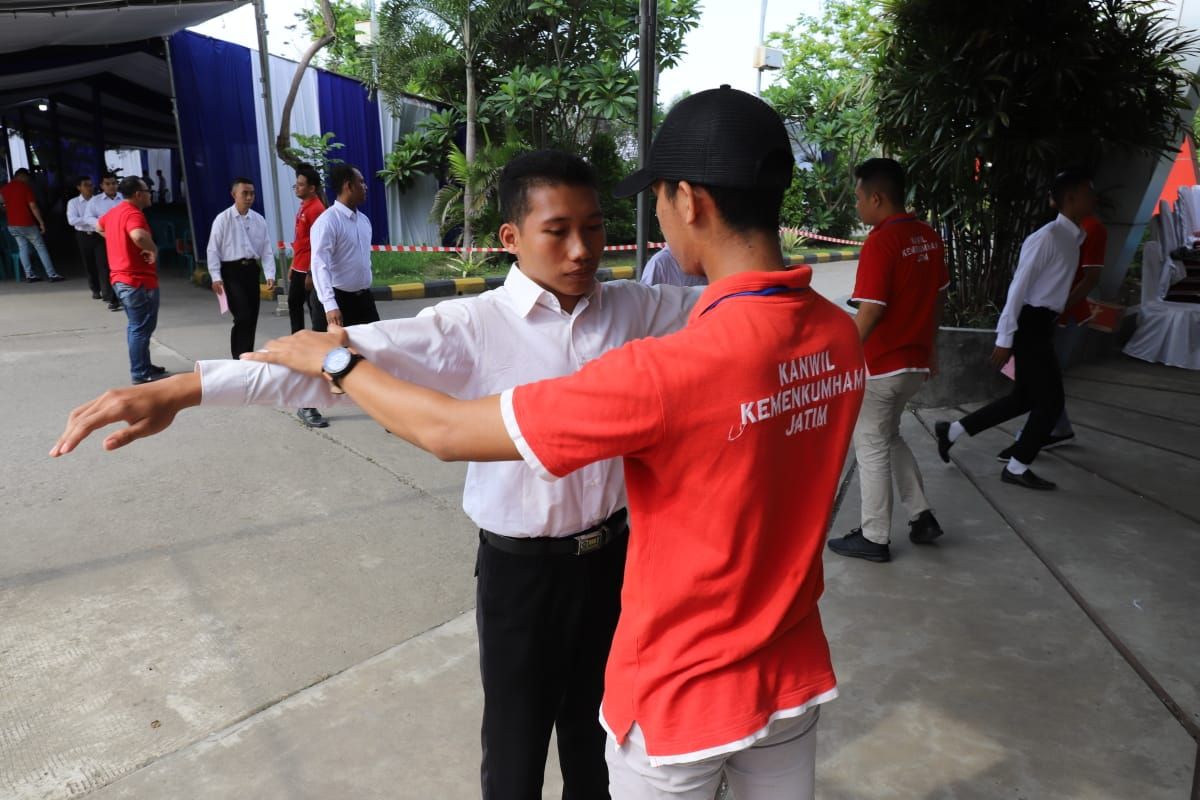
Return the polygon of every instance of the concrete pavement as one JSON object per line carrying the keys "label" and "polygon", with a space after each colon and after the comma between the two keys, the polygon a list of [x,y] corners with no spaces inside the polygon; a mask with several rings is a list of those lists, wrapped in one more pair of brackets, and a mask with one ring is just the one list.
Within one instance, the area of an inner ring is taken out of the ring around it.
{"label": "concrete pavement", "polygon": [[[458,508],[464,468],[441,463],[396,440],[354,409],[330,410],[331,428],[310,432],[286,409],[192,410],[164,434],[108,454],[94,440],[56,462],[45,456],[72,406],[128,379],[123,315],[110,314],[75,281],[53,286],[0,283],[0,409],[11,422],[0,455],[0,798],[204,798],[468,798],[477,796],[479,693],[473,623],[473,529]],[[915,548],[899,533],[887,566],[826,556],[827,592],[822,604],[843,695],[824,710],[819,755],[820,798],[1186,798],[1191,790],[1197,747],[1187,728],[1200,718],[1197,619],[1200,512],[1194,500],[1200,421],[1195,415],[1198,376],[1124,361],[1076,370],[1069,385],[1080,443],[1045,457],[1041,471],[1064,487],[1044,496],[999,484],[993,452],[1006,444],[1000,431],[955,446],[955,467],[939,462],[924,427],[942,411],[904,422],[947,535],[935,547]],[[155,361],[175,370],[228,351],[228,327],[210,294],[167,278]],[[852,265],[815,265],[817,289],[835,298],[850,293]],[[852,474],[832,534],[857,524],[857,484]],[[264,306],[258,339],[287,333],[287,323]],[[410,316],[430,300],[381,303],[384,316]],[[552,763],[543,796],[557,797],[561,785]]]}

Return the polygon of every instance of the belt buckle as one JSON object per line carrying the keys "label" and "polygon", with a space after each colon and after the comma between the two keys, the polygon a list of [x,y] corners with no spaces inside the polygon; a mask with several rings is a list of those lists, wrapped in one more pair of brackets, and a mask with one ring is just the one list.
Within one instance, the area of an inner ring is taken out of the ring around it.
{"label": "belt buckle", "polygon": [[607,531],[607,527],[602,527],[593,532],[575,537],[577,547],[576,556],[584,555],[597,550],[603,545],[603,540],[604,536]]}

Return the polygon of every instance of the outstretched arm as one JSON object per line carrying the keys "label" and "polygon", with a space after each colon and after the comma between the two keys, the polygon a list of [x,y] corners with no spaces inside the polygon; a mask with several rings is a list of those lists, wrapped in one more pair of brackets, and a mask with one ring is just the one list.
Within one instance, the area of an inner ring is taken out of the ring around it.
{"label": "outstretched arm", "polygon": [[178,413],[184,409],[199,404],[201,399],[200,374],[189,373],[138,386],[110,390],[72,411],[66,427],[49,454],[54,458],[72,452],[79,443],[93,432],[111,424],[124,421],[129,424],[106,437],[102,446],[107,450],[114,450],[135,440],[161,432],[171,424]]}

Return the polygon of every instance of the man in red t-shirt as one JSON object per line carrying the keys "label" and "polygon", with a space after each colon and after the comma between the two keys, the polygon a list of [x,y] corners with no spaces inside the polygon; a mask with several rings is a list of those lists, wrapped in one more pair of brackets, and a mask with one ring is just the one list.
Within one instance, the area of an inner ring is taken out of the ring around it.
{"label": "man in red t-shirt", "polygon": [[[312,283],[311,270],[311,245],[310,232],[313,224],[326,208],[320,197],[321,179],[316,169],[309,164],[301,164],[296,171],[295,195],[302,202],[295,221],[295,238],[293,244],[293,257],[288,286],[288,306],[292,334],[305,329],[305,306],[309,309],[313,331],[323,332],[328,329],[324,310],[318,299]],[[296,415],[307,427],[324,428],[330,424],[316,408],[299,408]]]}
{"label": "man in red t-shirt", "polygon": [[34,274],[30,253],[35,250],[50,283],[65,280],[56,272],[44,241],[45,224],[30,184],[29,169],[21,168],[15,172],[11,181],[0,187],[0,196],[6,211],[9,231],[18,244],[19,257],[28,283],[39,282],[43,279]]}
{"label": "man in red t-shirt", "polygon": [[[534,383],[481,399],[461,400],[399,380],[345,347],[349,335],[338,325],[327,333],[301,332],[241,357],[323,377],[393,433],[447,460],[522,460],[545,479],[555,479],[596,461],[623,455],[631,521],[620,617],[608,659],[601,719],[611,738],[607,750],[611,795],[618,800],[650,798],[712,799],[725,769],[738,800],[812,799],[815,782],[815,729],[820,705],[836,697],[836,682],[817,604],[823,589],[822,544],[867,377],[860,343],[850,317],[810,289],[811,269],[785,267],[778,238],[779,209],[794,168],[789,137],[778,114],[758,98],[724,87],[690,96],[672,108],[655,139],[647,165],[617,186],[625,197],[654,186],[659,222],[682,270],[711,281],[680,333],[638,340],[593,359],[575,375]],[[182,376],[158,392],[108,393],[75,413],[50,455],[68,454],[90,432],[119,419],[131,424],[104,441],[110,450],[164,429],[181,409],[200,403],[200,377]],[[581,250],[580,234],[563,233],[563,248]]]}
{"label": "man in red t-shirt", "polygon": [[924,545],[943,535],[924,493],[922,477],[915,459],[899,431],[904,408],[935,369],[935,339],[949,282],[941,237],[929,226],[905,211],[905,175],[899,163],[888,158],[873,158],[856,168],[856,204],[860,219],[873,227],[862,249],[852,301],[858,308],[855,322],[863,343],[869,376],[863,404],[853,437],[861,487],[861,526],[842,537],[829,540],[829,548],[838,554],[878,562],[890,561],[890,532],[893,504],[892,483],[894,479],[909,520],[909,539]]}
{"label": "man in red t-shirt", "polygon": [[127,337],[132,383],[136,385],[151,382],[166,375],[166,370],[151,363],[149,342],[156,327],[159,304],[159,288],[156,265],[157,250],[144,211],[152,202],[149,187],[140,177],[130,176],[121,181],[119,191],[125,199],[98,220],[97,229],[104,237],[110,277],[114,292],[121,303],[128,318]]}

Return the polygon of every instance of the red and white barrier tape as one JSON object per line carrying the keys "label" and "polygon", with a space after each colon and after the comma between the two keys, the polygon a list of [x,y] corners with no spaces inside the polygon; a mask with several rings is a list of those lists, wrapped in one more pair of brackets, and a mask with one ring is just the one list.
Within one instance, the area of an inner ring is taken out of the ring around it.
{"label": "red and white barrier tape", "polygon": [[863,241],[850,240],[831,237],[801,229],[788,229],[805,238],[839,244],[848,245],[859,247],[863,245]]}

